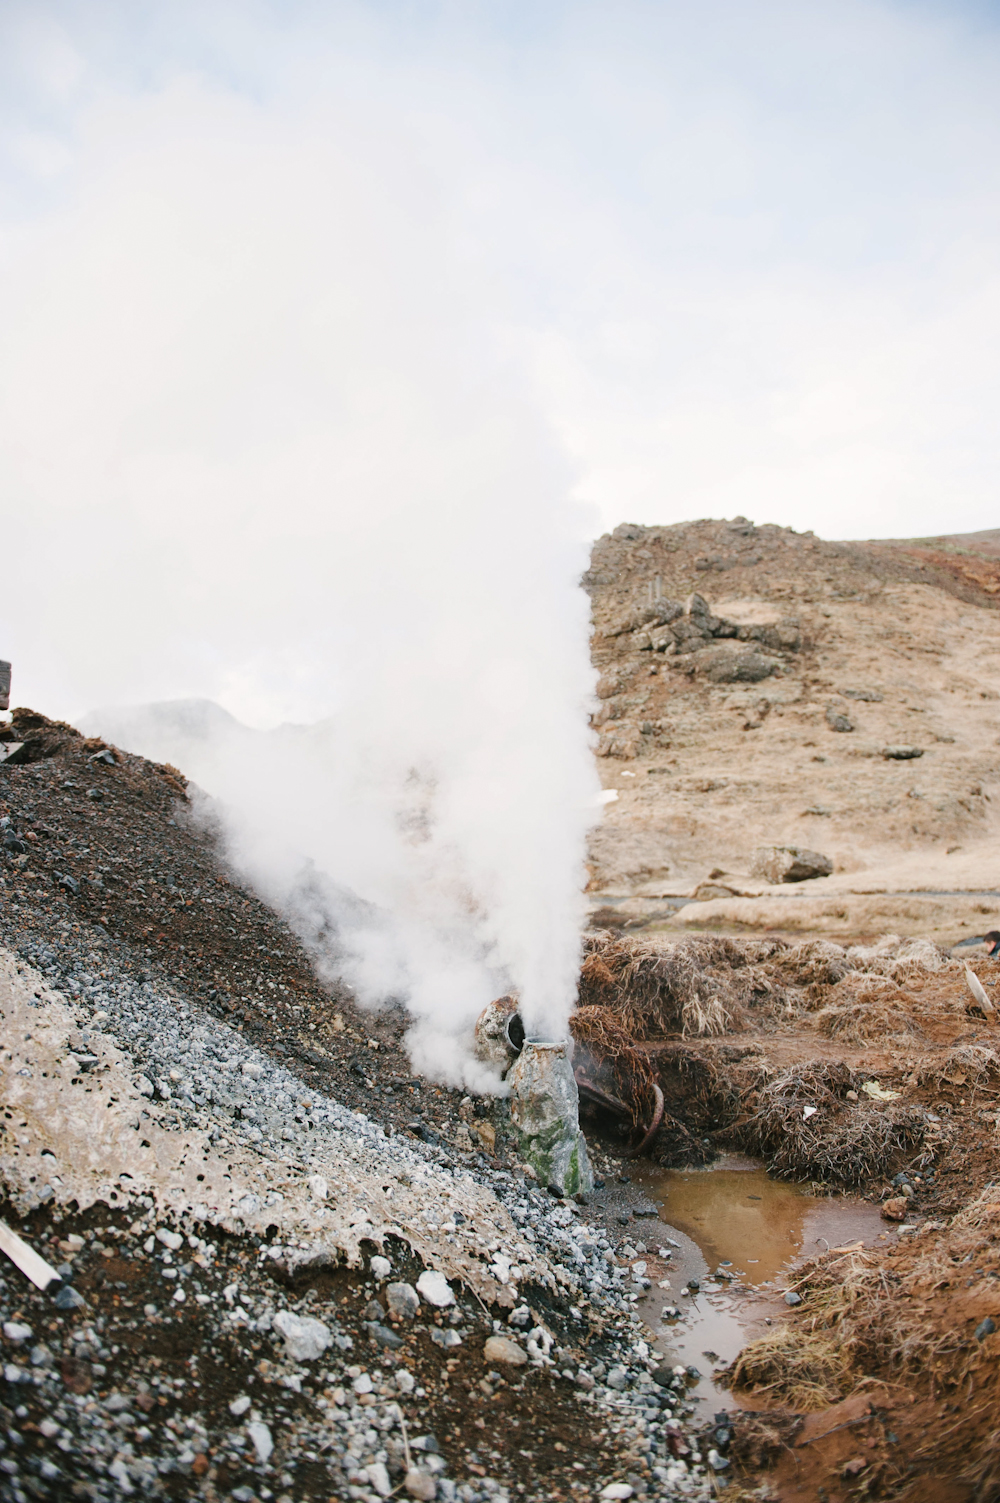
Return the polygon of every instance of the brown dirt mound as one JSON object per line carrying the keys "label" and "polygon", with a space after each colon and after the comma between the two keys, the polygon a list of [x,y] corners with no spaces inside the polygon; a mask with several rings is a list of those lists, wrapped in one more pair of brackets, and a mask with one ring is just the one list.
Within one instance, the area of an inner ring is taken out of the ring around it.
{"label": "brown dirt mound", "polygon": [[[955,1503],[992,1503],[1000,1494],[1000,1460],[995,1412],[1000,1393],[1000,1199],[991,1186],[944,1226],[938,1224],[886,1251],[823,1255],[802,1270],[795,1287],[804,1302],[784,1324],[746,1347],[726,1374],[731,1385],[801,1411],[809,1407],[809,1394],[833,1396],[869,1388],[876,1380],[886,1385],[887,1403],[875,1407],[876,1420],[865,1456],[866,1476],[879,1479],[877,1497],[929,1500],[945,1497]],[[794,1459],[772,1447],[777,1497],[796,1501],[816,1493],[801,1490],[807,1480],[801,1452]],[[828,1476],[837,1474],[858,1450],[858,1432],[845,1424],[824,1457]]]}

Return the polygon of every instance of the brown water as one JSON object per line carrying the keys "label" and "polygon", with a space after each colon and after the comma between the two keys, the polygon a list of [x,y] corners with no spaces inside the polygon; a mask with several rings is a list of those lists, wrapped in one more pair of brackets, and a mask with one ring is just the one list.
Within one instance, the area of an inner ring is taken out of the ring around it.
{"label": "brown water", "polygon": [[[702,1375],[689,1398],[702,1413],[733,1406],[733,1395],[712,1383],[712,1374],[732,1361],[744,1344],[784,1311],[783,1290],[796,1263],[821,1251],[862,1241],[868,1246],[891,1236],[875,1207],[854,1197],[815,1197],[800,1186],[770,1179],[759,1162],[731,1155],[702,1170],[650,1170],[635,1179],[660,1210],[659,1221],[646,1223],[641,1236],[651,1254],[661,1245],[669,1248],[668,1289],[652,1288],[637,1306],[667,1361],[696,1367]],[[662,1317],[663,1306],[680,1307],[681,1318]],[[701,1286],[694,1295],[681,1292],[692,1278]]]}

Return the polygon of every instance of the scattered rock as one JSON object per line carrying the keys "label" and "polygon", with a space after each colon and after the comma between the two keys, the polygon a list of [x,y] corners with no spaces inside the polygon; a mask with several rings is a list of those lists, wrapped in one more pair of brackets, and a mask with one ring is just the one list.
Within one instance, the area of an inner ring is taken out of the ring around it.
{"label": "scattered rock", "polygon": [[798,882],[830,875],[833,871],[833,863],[831,859],[817,852],[798,847],[784,846],[761,846],[755,851],[751,866],[751,876],[775,884]]}
{"label": "scattered rock", "polygon": [[528,1358],[522,1347],[511,1338],[499,1336],[490,1336],[484,1344],[484,1357],[487,1362],[497,1362],[512,1366],[523,1366],[527,1364]]}
{"label": "scattered rock", "polygon": [[421,1503],[431,1503],[436,1498],[437,1486],[434,1477],[428,1472],[420,1468],[413,1467],[406,1473],[404,1485],[409,1495]]}
{"label": "scattered rock", "polygon": [[368,1475],[369,1482],[379,1497],[388,1498],[391,1494],[393,1489],[387,1468],[382,1461],[368,1462],[365,1469]]}
{"label": "scattered rock", "polygon": [[924,756],[924,749],[915,746],[899,745],[891,745],[883,748],[881,754],[884,759],[891,760],[908,760]]}
{"label": "scattered rock", "polygon": [[288,1356],[295,1362],[316,1360],[330,1345],[332,1334],[328,1326],[313,1317],[299,1317],[288,1311],[281,1311],[273,1317],[272,1324],[284,1339]]}
{"label": "scattered rock", "polygon": [[273,1441],[270,1429],[267,1424],[258,1421],[247,1424],[247,1433],[254,1447],[259,1463],[264,1466],[268,1461],[273,1451]]}
{"label": "scattered rock", "polygon": [[975,1328],[974,1337],[978,1342],[982,1342],[986,1336],[993,1334],[997,1328],[993,1318],[988,1316]]}
{"label": "scattered rock", "polygon": [[826,723],[830,730],[839,733],[848,733],[853,732],[854,726],[850,719],[833,706],[828,706],[825,713]]}
{"label": "scattered rock", "polygon": [[455,1300],[454,1295],[444,1274],[436,1270],[425,1269],[418,1278],[416,1288],[420,1296],[429,1304],[437,1308],[445,1308],[454,1304]]}
{"label": "scattered rock", "polygon": [[409,1283],[401,1282],[395,1282],[387,1285],[384,1293],[390,1313],[398,1318],[405,1319],[414,1319],[420,1310],[420,1299],[416,1291]]}
{"label": "scattered rock", "polygon": [[908,1203],[906,1198],[901,1196],[886,1200],[881,1207],[881,1215],[884,1219],[895,1222],[902,1222],[908,1212]]}
{"label": "scattered rock", "polygon": [[784,1295],[784,1301],[787,1305],[793,1307],[802,1304],[802,1297],[796,1292],[789,1290]]}
{"label": "scattered rock", "polygon": [[[378,1321],[371,1321],[366,1324],[372,1339],[377,1345],[389,1350],[397,1350],[402,1347],[403,1343],[402,1339],[388,1327]],[[432,1339],[436,1333],[432,1331]],[[455,1334],[449,1331],[449,1335]]]}

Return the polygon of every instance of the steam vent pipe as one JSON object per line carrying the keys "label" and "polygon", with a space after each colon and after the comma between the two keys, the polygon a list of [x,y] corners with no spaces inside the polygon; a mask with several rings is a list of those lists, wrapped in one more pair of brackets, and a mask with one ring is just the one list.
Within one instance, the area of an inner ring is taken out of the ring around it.
{"label": "steam vent pipe", "polygon": [[553,1041],[527,1038],[508,1074],[511,1120],[519,1135],[520,1157],[534,1169],[541,1183],[568,1197],[592,1193],[593,1177],[584,1137],[579,1125],[579,1093],[570,1059],[568,1041]]}
{"label": "steam vent pipe", "polygon": [[594,1184],[585,1141],[579,1126],[579,1094],[570,1056],[571,1042],[527,1038],[515,996],[504,996],[488,1004],[476,1023],[476,1056],[499,1069],[510,1087],[510,1116],[519,1139],[519,1156],[535,1171],[541,1183],[567,1197],[590,1193]]}

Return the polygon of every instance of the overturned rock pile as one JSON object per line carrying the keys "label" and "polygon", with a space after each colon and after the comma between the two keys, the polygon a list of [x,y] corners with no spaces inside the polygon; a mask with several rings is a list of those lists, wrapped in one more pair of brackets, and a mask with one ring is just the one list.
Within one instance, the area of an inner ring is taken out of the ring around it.
{"label": "overturned rock pile", "polygon": [[716,684],[758,683],[781,671],[784,654],[801,651],[803,641],[798,622],[792,618],[773,624],[742,624],[714,615],[705,598],[693,592],[683,604],[661,598],[597,627],[593,645],[594,662],[603,669],[597,691],[603,703],[593,718],[594,725],[604,729],[598,743],[598,756],[634,757],[640,736],[654,734],[654,725],[614,724],[629,707],[618,696],[630,676],[634,654],[651,653],[654,661],[676,659],[672,665]]}

